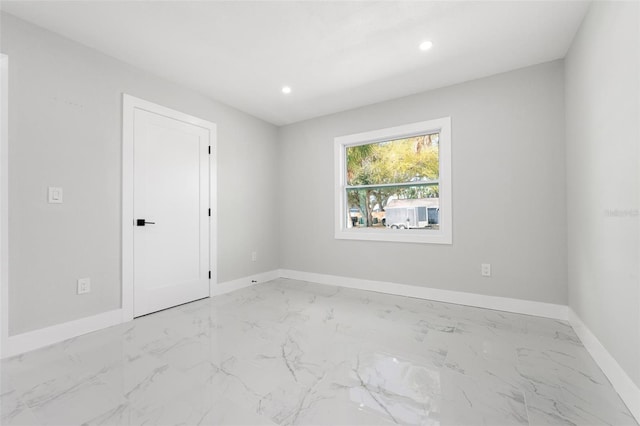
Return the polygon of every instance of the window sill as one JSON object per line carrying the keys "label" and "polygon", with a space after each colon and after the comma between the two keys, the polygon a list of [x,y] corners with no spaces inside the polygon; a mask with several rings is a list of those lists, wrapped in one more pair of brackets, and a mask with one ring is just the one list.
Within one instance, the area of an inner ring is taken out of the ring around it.
{"label": "window sill", "polygon": [[397,230],[389,229],[357,229],[346,229],[336,230],[335,235],[335,239],[371,241],[397,242],[410,243],[433,244],[452,244],[451,234],[441,230],[437,231],[420,230],[412,229],[401,229]]}

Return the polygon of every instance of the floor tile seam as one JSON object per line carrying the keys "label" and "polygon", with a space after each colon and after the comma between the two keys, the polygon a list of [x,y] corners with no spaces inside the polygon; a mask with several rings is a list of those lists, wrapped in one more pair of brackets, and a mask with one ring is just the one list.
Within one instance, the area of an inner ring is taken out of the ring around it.
{"label": "floor tile seam", "polygon": [[[109,383],[109,381],[101,381],[109,391],[121,398],[117,403],[112,406],[116,407],[123,404],[127,404],[130,408],[137,409],[135,410],[143,414],[143,411],[136,408],[133,398],[130,395],[132,391],[137,387],[135,386],[121,387],[114,383]],[[169,366],[169,364],[167,363],[162,366]]]}
{"label": "floor tile seam", "polygon": [[[112,388],[109,384],[99,380],[98,384],[102,384],[107,392],[106,398],[111,406],[117,406],[126,401],[124,397],[120,397],[121,392]],[[38,421],[39,419],[39,424],[44,425],[48,424],[48,418],[44,416],[44,412],[38,408],[49,405],[50,401],[45,404],[38,404],[34,406],[29,405],[25,400],[24,402],[25,406]],[[71,383],[78,384],[87,380],[83,380],[78,381],[70,374],[68,374],[55,379],[56,380],[63,379],[67,379],[71,381]],[[81,394],[76,391],[71,397],[72,399]],[[85,419],[84,422],[90,421],[92,419]],[[102,395],[103,399],[106,395]],[[57,397],[53,399],[58,399],[58,395]]]}
{"label": "floor tile seam", "polygon": [[[17,390],[13,383],[11,378],[9,374],[9,372],[2,372],[2,376],[0,386],[3,386],[5,390],[4,391],[0,391],[0,397],[3,395],[13,392],[16,392]],[[0,366],[0,371],[5,368],[1,366]]]}
{"label": "floor tile seam", "polygon": [[[62,380],[66,380],[70,383],[77,384],[83,382],[88,377],[94,375],[92,371],[85,367],[76,363],[74,366],[73,371],[68,371],[50,378],[44,381],[40,381],[34,385],[28,386],[23,386],[18,380],[18,386],[14,386],[14,391],[19,395],[24,395],[41,386],[53,382],[58,382]],[[76,375],[75,369],[79,367],[82,368],[79,379]],[[22,398],[25,403],[28,401],[26,399]],[[31,407],[28,403],[27,406]],[[24,375],[24,372],[20,373]]]}
{"label": "floor tile seam", "polygon": [[38,420],[40,424],[45,424],[41,418],[41,417],[37,415],[35,411],[30,407],[27,405],[25,401],[18,397],[16,397],[16,398],[21,405],[22,403],[22,408],[19,413],[19,415],[24,413],[25,411],[29,413],[32,417]]}
{"label": "floor tile seam", "polygon": [[529,404],[527,396],[527,392],[524,390],[522,390],[523,400],[524,401],[525,413],[527,417],[527,424],[530,425],[531,425],[531,418],[529,412]]}
{"label": "floor tile seam", "polygon": [[[443,360],[442,362],[443,364],[443,368],[446,367],[446,364],[449,359],[450,353],[451,353],[450,348],[451,350],[450,345],[447,345],[447,354]],[[453,332],[451,333],[454,334],[455,334],[458,329],[458,324],[461,322],[457,322]]]}
{"label": "floor tile seam", "polygon": [[[624,401],[619,394],[608,380],[607,378],[608,385],[604,385],[611,394],[614,395],[613,398],[618,404],[626,410],[629,415],[633,418],[632,414],[630,413],[629,409]],[[581,396],[575,393],[570,391],[565,384],[560,385],[560,391],[562,395],[569,395],[574,398],[578,399],[585,403],[593,403],[585,399]],[[592,393],[592,391],[588,391],[586,392]],[[611,399],[610,402],[614,402]],[[600,394],[600,392],[597,393]]]}
{"label": "floor tile seam", "polygon": [[[516,370],[521,380],[526,384],[523,389],[523,393],[526,398],[526,393],[531,390],[526,388],[526,385],[530,386],[536,389],[539,385],[532,383],[532,381],[522,373],[522,369],[524,366],[521,361],[520,356],[516,356]],[[555,383],[545,383],[550,387],[558,390],[562,393],[562,390],[559,384],[560,379],[557,372],[552,370],[551,374],[553,377]],[[545,397],[545,396],[538,394],[538,392],[534,390],[533,392],[540,397]],[[522,384],[520,387],[522,388]],[[548,397],[552,396],[547,396]]]}
{"label": "floor tile seam", "polygon": [[240,404],[237,402],[229,398],[225,395],[221,395],[220,398],[222,400],[226,400],[230,403],[245,411],[252,413],[252,415],[258,416],[261,420],[265,421],[265,424],[271,424],[275,425],[271,418],[263,414],[258,412],[258,410],[254,410],[249,406],[244,404]]}
{"label": "floor tile seam", "polygon": [[[20,403],[26,407],[26,405],[18,395],[17,390],[13,389],[14,390],[7,391],[0,394],[0,404],[4,402],[5,404],[12,399],[17,401],[18,402],[17,406],[20,407]],[[0,409],[0,414],[4,414],[4,410]]]}
{"label": "floor tile seam", "polygon": [[124,409],[129,410],[136,414],[138,418],[144,418],[144,413],[132,405],[130,401],[126,400],[125,401],[98,414],[90,419],[89,419],[82,425],[85,425],[109,413],[114,411],[120,407],[124,406]]}

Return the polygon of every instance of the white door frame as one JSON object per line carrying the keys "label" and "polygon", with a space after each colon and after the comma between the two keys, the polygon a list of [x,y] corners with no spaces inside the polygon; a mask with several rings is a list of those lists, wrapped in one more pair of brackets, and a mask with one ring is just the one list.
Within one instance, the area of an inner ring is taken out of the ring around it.
{"label": "white door frame", "polygon": [[0,357],[4,358],[8,353],[8,323],[9,319],[8,282],[8,56],[0,53],[0,260],[0,308],[2,312],[0,319]]}
{"label": "white door frame", "polygon": [[209,203],[211,210],[209,244],[210,252],[209,257],[210,267],[212,274],[209,284],[209,297],[217,282],[217,181],[216,177],[217,151],[217,127],[214,123],[123,93],[123,137],[122,178],[122,305],[123,321],[128,321],[134,319],[134,195],[134,113],[136,109],[144,110],[153,113],[192,124],[209,130],[211,151],[209,159],[210,175],[210,186]]}

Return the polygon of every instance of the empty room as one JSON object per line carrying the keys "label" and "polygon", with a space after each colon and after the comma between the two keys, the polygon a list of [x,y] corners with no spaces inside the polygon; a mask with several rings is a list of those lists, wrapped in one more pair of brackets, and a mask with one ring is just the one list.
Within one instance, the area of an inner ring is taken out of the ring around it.
{"label": "empty room", "polygon": [[0,7],[0,425],[639,425],[640,409],[640,1],[209,1],[1,0]]}

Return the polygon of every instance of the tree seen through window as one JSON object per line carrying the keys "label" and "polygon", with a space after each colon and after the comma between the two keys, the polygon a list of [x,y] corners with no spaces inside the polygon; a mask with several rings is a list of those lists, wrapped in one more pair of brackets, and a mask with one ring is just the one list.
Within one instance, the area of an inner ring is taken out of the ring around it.
{"label": "tree seen through window", "polygon": [[349,225],[356,227],[420,228],[438,229],[439,195],[439,133],[433,133],[399,139],[345,147],[346,151],[346,185]]}

